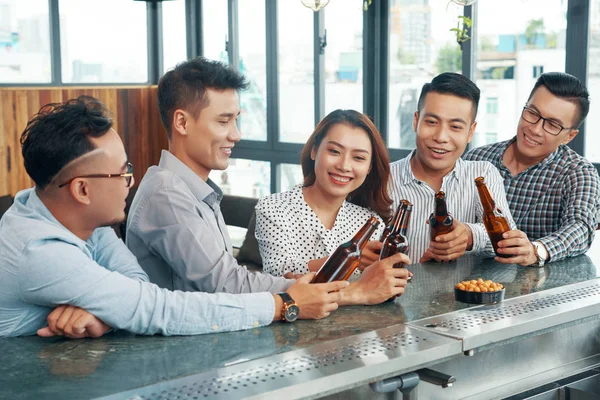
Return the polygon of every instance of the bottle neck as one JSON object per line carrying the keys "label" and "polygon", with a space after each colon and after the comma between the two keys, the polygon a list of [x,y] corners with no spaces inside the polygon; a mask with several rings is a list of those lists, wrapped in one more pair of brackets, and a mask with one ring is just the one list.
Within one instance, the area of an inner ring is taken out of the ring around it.
{"label": "bottle neck", "polygon": [[444,197],[438,198],[440,197],[436,197],[435,202],[436,203],[435,214],[437,216],[442,216],[444,217],[448,215],[447,205]]}
{"label": "bottle neck", "polygon": [[391,234],[397,234],[401,228],[401,225],[404,218],[404,216],[406,212],[406,204],[405,206],[404,204],[399,207],[399,211],[397,219],[394,222],[394,226],[392,227]]}
{"label": "bottle neck", "polygon": [[482,206],[485,213],[493,213],[495,209],[495,203],[487,186],[483,183],[478,183],[477,188]]}
{"label": "bottle neck", "polygon": [[379,225],[379,221],[375,217],[371,217],[359,231],[355,235],[352,240],[356,245],[356,246],[362,250],[366,245],[369,239],[372,235],[375,230]]}
{"label": "bottle neck", "polygon": [[406,236],[412,212],[412,206],[408,206],[404,211],[400,225],[399,234]]}

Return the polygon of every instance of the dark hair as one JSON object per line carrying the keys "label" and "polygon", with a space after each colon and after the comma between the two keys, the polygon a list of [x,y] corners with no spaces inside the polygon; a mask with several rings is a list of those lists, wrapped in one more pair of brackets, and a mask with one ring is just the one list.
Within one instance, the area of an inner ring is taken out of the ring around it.
{"label": "dark hair", "polygon": [[469,100],[473,103],[473,119],[474,121],[477,114],[480,95],[480,89],[468,78],[460,74],[448,72],[446,72],[436,76],[431,82],[423,85],[418,102],[418,112],[421,112],[424,106],[426,95],[431,92],[442,94],[448,94]]}
{"label": "dark hair", "polygon": [[573,127],[579,127],[589,112],[589,94],[587,89],[583,83],[576,77],[566,73],[560,72],[548,72],[540,75],[533,88],[529,96],[528,101],[529,101],[537,89],[543,85],[554,95],[558,97],[573,103],[577,106],[579,112],[577,124]]}
{"label": "dark hair", "polygon": [[311,151],[318,148],[330,129],[337,124],[346,124],[352,127],[363,129],[369,137],[373,151],[371,162],[371,169],[367,177],[361,186],[349,194],[347,200],[357,205],[368,208],[377,213],[387,222],[390,218],[392,201],[389,195],[387,186],[390,175],[390,161],[387,149],[377,129],[368,117],[354,110],[343,110],[339,109],[332,112],[321,120],[304,146],[301,155],[301,163],[304,179],[304,187],[311,186],[316,180],[315,167],[315,161],[311,159]]}
{"label": "dark hair", "polygon": [[221,62],[198,57],[178,64],[174,69],[167,72],[160,80],[158,86],[158,107],[161,119],[170,140],[171,136],[173,113],[178,109],[182,109],[191,113],[196,119],[199,115],[201,110],[208,105],[206,93],[206,89],[224,90],[231,89],[238,91],[248,88],[248,84],[243,75]]}
{"label": "dark hair", "polygon": [[95,145],[91,142],[90,137],[98,138],[104,135],[112,126],[113,122],[110,111],[101,101],[89,96],[81,96],[76,99],[69,100],[64,103],[53,103],[45,105],[29,121],[20,138],[25,169],[38,188],[43,190],[60,171],[70,162],[95,149]]}

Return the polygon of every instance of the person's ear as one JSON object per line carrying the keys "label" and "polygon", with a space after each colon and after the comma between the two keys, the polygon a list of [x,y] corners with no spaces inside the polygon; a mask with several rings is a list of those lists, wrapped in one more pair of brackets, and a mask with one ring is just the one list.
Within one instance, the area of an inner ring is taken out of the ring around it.
{"label": "person's ear", "polygon": [[87,205],[91,205],[90,192],[90,188],[88,184],[89,183],[86,179],[82,178],[75,178],[69,185],[69,191],[74,200],[82,204]]}
{"label": "person's ear", "polygon": [[474,121],[469,129],[469,134],[468,138],[467,143],[471,143],[474,137],[474,134],[476,130],[477,122],[478,121]]}
{"label": "person's ear", "polygon": [[569,133],[566,137],[562,142],[562,144],[566,144],[565,145],[572,141],[577,135],[578,133],[578,129],[571,129]]}
{"label": "person's ear", "polygon": [[180,135],[187,136],[187,130],[189,119],[188,113],[180,109],[177,109],[173,114],[172,133],[176,133]]}
{"label": "person's ear", "polygon": [[316,160],[316,156],[317,150],[315,146],[313,146],[313,148],[311,150],[310,157],[312,161],[315,161]]}
{"label": "person's ear", "polygon": [[417,111],[414,112],[413,121],[413,129],[415,133],[417,132],[417,128],[419,119],[419,112]]}

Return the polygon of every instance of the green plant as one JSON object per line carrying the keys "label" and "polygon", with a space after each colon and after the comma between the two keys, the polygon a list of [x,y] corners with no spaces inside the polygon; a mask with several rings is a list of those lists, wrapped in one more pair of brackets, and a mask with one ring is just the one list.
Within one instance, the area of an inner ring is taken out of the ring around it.
{"label": "green plant", "polygon": [[373,0],[365,0],[363,4],[363,7],[364,11],[367,11],[369,6],[371,5],[372,1]]}
{"label": "green plant", "polygon": [[457,27],[455,28],[451,28],[450,31],[455,32],[456,36],[456,42],[460,45],[470,39],[468,35],[468,29],[472,27],[472,22],[471,18],[459,14],[458,18]]}

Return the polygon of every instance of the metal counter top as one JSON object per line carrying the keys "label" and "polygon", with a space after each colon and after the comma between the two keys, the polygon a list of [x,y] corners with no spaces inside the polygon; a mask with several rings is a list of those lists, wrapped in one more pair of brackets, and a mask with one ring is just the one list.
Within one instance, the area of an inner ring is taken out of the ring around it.
{"label": "metal counter top", "polygon": [[[180,378],[196,380],[203,376],[234,374],[266,364],[286,362],[291,358],[313,357],[329,345],[344,346],[377,338],[378,353],[354,360],[358,365],[348,362],[348,370],[361,370],[366,379],[389,376],[405,368],[405,362],[416,362],[415,366],[432,361],[426,352],[438,353],[441,358],[462,353],[461,343],[465,338],[451,333],[448,337],[435,337],[441,332],[429,331],[417,321],[453,312],[468,312],[478,308],[454,301],[453,285],[463,280],[481,277],[503,283],[506,288],[504,305],[510,305],[513,298],[571,284],[588,281],[599,276],[600,256],[589,257],[584,255],[535,269],[497,263],[489,259],[464,257],[456,262],[417,264],[410,267],[415,276],[404,294],[394,302],[375,306],[342,307],[328,318],[320,321],[299,321],[293,324],[274,323],[270,326],[238,332],[181,337],[144,337],[121,332],[111,333],[99,339],[74,341],[33,337],[0,339],[0,398],[91,398],[112,395],[145,386]],[[381,339],[392,332],[428,338],[435,346],[422,348],[418,346],[389,349],[381,345],[388,339]],[[305,372],[325,386],[336,382],[329,366]],[[310,385],[300,378],[293,384],[302,385],[311,393]],[[378,365],[368,374],[363,366]],[[335,371],[344,370],[337,363]],[[504,335],[511,336],[510,328]]]}

